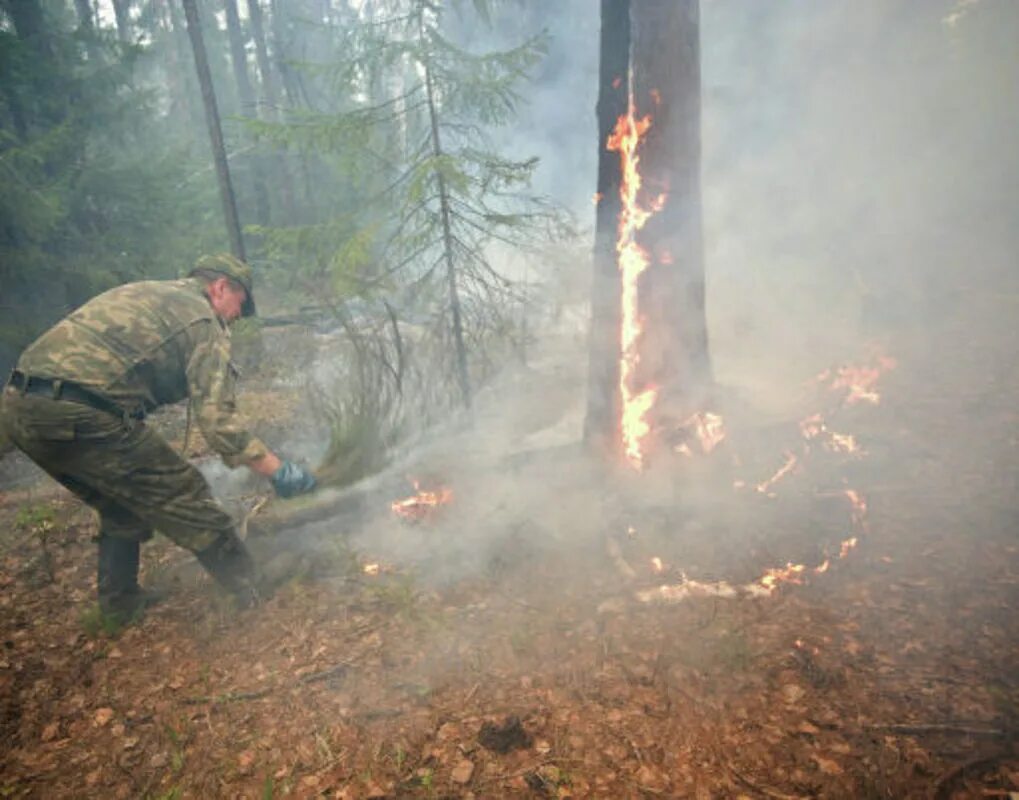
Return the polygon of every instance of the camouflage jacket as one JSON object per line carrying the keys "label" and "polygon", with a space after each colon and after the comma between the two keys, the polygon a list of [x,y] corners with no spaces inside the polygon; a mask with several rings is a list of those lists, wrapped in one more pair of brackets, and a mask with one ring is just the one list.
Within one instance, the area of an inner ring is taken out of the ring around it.
{"label": "camouflage jacket", "polygon": [[210,306],[197,279],[171,281],[145,281],[126,284],[106,292],[87,302],[32,343],[20,357],[17,369],[29,376],[73,381],[117,403],[127,411],[149,410],[190,397],[199,427],[210,446],[219,453],[229,466],[238,466],[268,453],[264,444],[245,430],[236,414],[235,391],[237,372],[230,359],[231,345],[229,330]]}

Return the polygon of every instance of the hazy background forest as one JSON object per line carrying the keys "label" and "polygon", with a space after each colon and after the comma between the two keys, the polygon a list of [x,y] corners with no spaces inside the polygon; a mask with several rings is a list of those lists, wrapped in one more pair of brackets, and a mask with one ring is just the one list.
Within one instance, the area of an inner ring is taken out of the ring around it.
{"label": "hazy background forest", "polygon": [[[126,281],[182,276],[202,253],[243,248],[255,271],[259,317],[233,325],[234,350],[244,369],[238,407],[245,424],[287,457],[315,466],[321,488],[309,498],[273,500],[262,478],[222,466],[175,406],[150,423],[199,466],[261,563],[289,554],[294,572],[257,610],[237,612],[219,599],[189,553],[159,536],[144,548],[142,581],[170,595],[135,625],[107,630],[94,608],[96,523],[88,509],[14,453],[0,453],[0,796],[185,798],[222,796],[449,797],[976,797],[1019,792],[1017,505],[1019,254],[1019,3],[1014,0],[656,0],[0,0],[0,368],[6,373],[30,339],[97,292]],[[700,180],[711,375],[696,433],[662,414],[645,471],[581,446],[586,407],[594,243],[601,15],[607,8],[647,22],[670,14],[699,35]],[[197,10],[244,241],[228,230],[185,9]]]}
{"label": "hazy background forest", "polygon": [[[1016,71],[1015,6],[1003,0],[917,4],[865,2],[844,6],[798,2],[750,6],[729,0],[706,2],[702,12],[708,300],[717,358],[739,358],[729,339],[746,340],[750,329],[798,349],[809,329],[813,340],[857,334],[857,323],[937,313],[963,275],[1014,286],[1017,111],[1009,99]],[[542,197],[539,214],[570,213],[581,232],[592,219],[598,6],[588,0],[455,3],[436,22],[447,46],[464,52],[421,53],[407,37],[414,32],[378,24],[401,4],[325,0],[227,4],[236,10],[242,64],[232,59],[229,16],[219,4],[201,3],[203,29],[249,254],[263,284],[260,298],[269,316],[282,307],[319,306],[360,295],[403,302],[428,253],[414,253],[428,227],[403,230],[391,246],[405,194],[386,196],[391,181],[412,163],[423,119],[413,100],[401,97],[418,76],[407,73],[412,58],[436,58],[461,93],[446,109],[465,146],[451,169],[476,172],[483,158],[471,163],[470,148],[508,161],[500,167],[511,193]],[[104,288],[133,278],[178,276],[201,252],[227,248],[202,107],[182,11],[175,2],[7,0],[0,18],[2,219],[0,363],[7,370],[21,347],[53,320]],[[565,302],[583,302],[586,289],[585,239],[560,260],[530,258],[530,278]],[[565,230],[546,216],[519,238],[517,221],[485,219],[487,246],[511,231],[513,240],[566,242]],[[467,54],[490,57],[486,73]],[[252,25],[250,8],[261,10],[261,25]],[[406,257],[413,266],[386,272]]]}

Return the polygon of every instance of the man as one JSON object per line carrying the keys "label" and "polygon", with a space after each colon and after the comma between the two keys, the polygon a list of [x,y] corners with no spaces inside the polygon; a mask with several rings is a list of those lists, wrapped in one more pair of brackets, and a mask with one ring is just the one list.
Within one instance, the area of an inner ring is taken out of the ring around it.
{"label": "man", "polygon": [[315,477],[303,467],[281,459],[242,427],[235,411],[236,371],[230,360],[229,323],[255,313],[250,267],[231,255],[202,256],[185,280],[132,282],[97,296],[57,324],[24,351],[3,393],[3,423],[11,440],[41,467],[99,513],[98,597],[102,612],[122,618],[132,617],[148,600],[137,583],[140,546],[156,529],[193,553],[215,580],[247,606],[257,600],[258,573],[227,512],[214,498],[201,474],[143,420],[155,407],[189,398],[203,437],[229,466],[246,466],[269,479],[278,495],[290,497],[314,489]]}

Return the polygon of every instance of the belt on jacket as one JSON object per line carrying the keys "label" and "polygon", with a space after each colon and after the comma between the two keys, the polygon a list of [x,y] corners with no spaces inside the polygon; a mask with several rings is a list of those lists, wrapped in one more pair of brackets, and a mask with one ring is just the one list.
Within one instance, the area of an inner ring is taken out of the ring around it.
{"label": "belt on jacket", "polygon": [[110,400],[75,382],[27,375],[18,370],[14,370],[7,384],[24,394],[44,395],[53,399],[78,403],[109,414],[126,419],[140,420],[145,418],[144,408],[129,413],[119,405]]}

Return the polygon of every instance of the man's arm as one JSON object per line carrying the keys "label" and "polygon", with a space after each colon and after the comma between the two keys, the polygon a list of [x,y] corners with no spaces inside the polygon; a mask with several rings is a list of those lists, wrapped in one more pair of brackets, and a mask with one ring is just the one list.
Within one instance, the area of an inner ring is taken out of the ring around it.
{"label": "man's arm", "polygon": [[199,427],[210,446],[232,467],[243,465],[270,479],[276,492],[282,496],[289,497],[309,491],[315,487],[315,478],[307,470],[291,462],[282,460],[263,443],[247,431],[240,420],[236,409],[235,388],[237,373],[230,360],[230,344],[228,338],[213,331],[213,335],[195,348],[187,368],[189,390]]}

